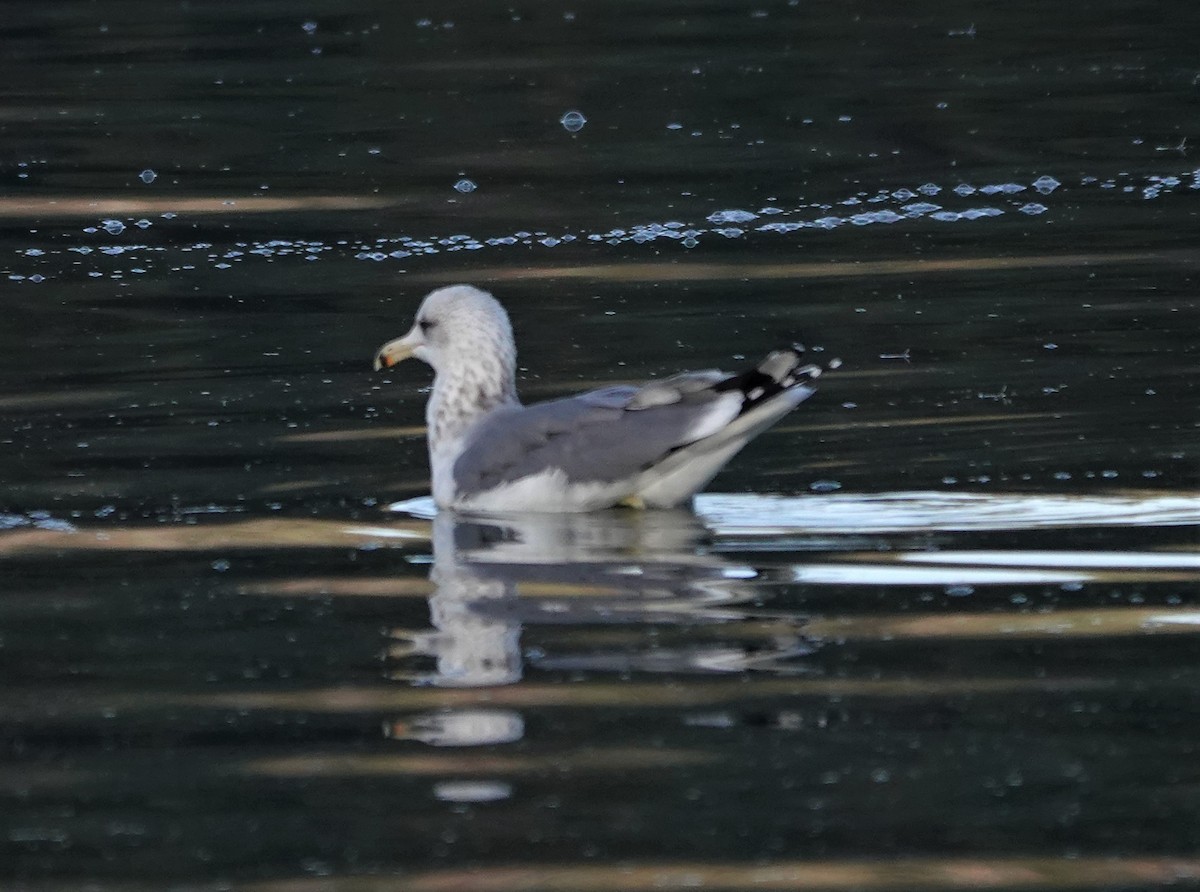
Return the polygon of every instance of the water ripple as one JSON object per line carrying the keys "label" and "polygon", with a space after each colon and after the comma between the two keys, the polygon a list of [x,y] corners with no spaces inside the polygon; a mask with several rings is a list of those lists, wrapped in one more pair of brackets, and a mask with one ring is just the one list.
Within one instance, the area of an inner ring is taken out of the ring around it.
{"label": "water ripple", "polygon": [[[225,271],[248,261],[298,258],[307,261],[351,258],[372,263],[385,263],[456,252],[523,247],[546,249],[583,242],[613,245],[673,242],[685,249],[695,248],[705,240],[787,235],[804,230],[831,230],[846,226],[962,224],[1015,214],[1039,216],[1055,212],[1049,200],[1063,189],[1063,183],[1046,173],[1028,182],[969,183],[961,181],[951,186],[928,182],[915,187],[892,187],[858,193],[829,201],[810,201],[788,206],[777,203],[751,208],[726,208],[709,214],[701,223],[684,220],[650,221],[599,231],[531,229],[488,235],[455,234],[387,235],[368,240],[343,239],[332,242],[310,239],[276,238],[237,242],[222,250],[207,242],[154,244],[120,240],[155,225],[144,216],[105,217],[82,229],[83,235],[102,241],[61,247],[53,244],[26,245],[13,250],[16,259],[0,273],[15,283],[35,283],[80,275],[120,279],[129,274],[143,274],[160,266],[174,272],[202,266]],[[1135,177],[1125,173],[1104,180],[1093,175],[1080,178],[1075,188],[1118,190],[1152,201],[1179,190],[1200,190],[1200,169]],[[474,189],[475,183],[463,177],[454,186],[462,192]],[[169,210],[158,215],[168,225],[182,214]],[[1043,201],[1027,201],[1020,196],[1035,191]],[[228,202],[231,210],[246,211],[246,203]],[[130,267],[112,268],[111,261],[128,262]],[[180,255],[200,255],[186,263]],[[94,265],[91,269],[77,258],[86,258]],[[75,255],[68,264],[61,259],[69,254]],[[940,195],[939,203],[923,200]],[[870,210],[862,210],[863,205],[877,205]],[[992,203],[978,202],[984,196]]]}
{"label": "water ripple", "polygon": [[696,512],[714,532],[721,535],[767,537],[799,533],[849,533],[862,534],[943,531],[1017,530],[1117,526],[1177,526],[1200,525],[1200,494],[1137,494],[1097,496],[1060,494],[1050,495],[914,492],[864,494],[846,493],[792,496],[700,494],[696,500]]}

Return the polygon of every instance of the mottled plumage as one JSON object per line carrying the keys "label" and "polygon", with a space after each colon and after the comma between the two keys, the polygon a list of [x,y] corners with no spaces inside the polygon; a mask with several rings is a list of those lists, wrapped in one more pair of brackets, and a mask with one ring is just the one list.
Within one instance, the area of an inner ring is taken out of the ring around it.
{"label": "mottled plumage", "polygon": [[461,284],[433,291],[420,305],[414,326],[405,336],[382,346],[375,358],[377,370],[413,355],[431,364],[436,376],[426,412],[434,498],[439,506],[478,511],[588,511],[621,504],[667,508],[689,501],[742,446],[813,393],[820,367],[802,364],[798,347],[773,352],[755,367],[735,376],[713,370],[684,373],[640,386],[615,386],[528,406],[521,405],[515,391],[516,350],[507,313],[487,292]]}

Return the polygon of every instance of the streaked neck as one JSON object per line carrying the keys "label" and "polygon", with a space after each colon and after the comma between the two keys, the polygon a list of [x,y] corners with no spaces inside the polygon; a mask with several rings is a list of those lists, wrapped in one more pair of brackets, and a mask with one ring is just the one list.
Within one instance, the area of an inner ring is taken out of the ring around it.
{"label": "streaked neck", "polygon": [[455,364],[448,369],[438,371],[427,407],[428,439],[431,455],[442,452],[444,448],[457,442],[469,428],[481,418],[500,406],[519,405],[515,384],[515,363],[496,356],[476,356],[470,364]]}

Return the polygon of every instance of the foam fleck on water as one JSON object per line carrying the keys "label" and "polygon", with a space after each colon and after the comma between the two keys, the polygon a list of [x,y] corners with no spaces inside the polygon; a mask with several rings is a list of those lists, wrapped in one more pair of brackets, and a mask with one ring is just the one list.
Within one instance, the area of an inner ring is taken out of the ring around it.
{"label": "foam fleck on water", "polygon": [[1002,184],[992,184],[983,186],[980,190],[982,193],[990,195],[995,194],[1013,194],[1024,191],[1025,187],[1016,183],[1004,183]]}
{"label": "foam fleck on water", "polygon": [[1035,190],[1044,195],[1049,194],[1059,187],[1061,183],[1051,176],[1045,175],[1040,177],[1032,183]]}
{"label": "foam fleck on water", "polygon": [[478,187],[475,182],[467,178],[463,178],[454,183],[454,189],[460,193],[467,194],[475,191]]}
{"label": "foam fleck on water", "polygon": [[713,213],[706,218],[709,222],[716,224],[737,223],[744,223],[757,219],[757,214],[743,210],[721,210]]}
{"label": "foam fleck on water", "polygon": [[910,216],[918,216],[934,212],[940,210],[941,206],[926,202],[917,202],[903,206],[902,209]]}
{"label": "foam fleck on water", "polygon": [[578,132],[583,129],[587,122],[586,117],[580,112],[576,110],[571,110],[564,113],[560,118],[559,122],[563,128],[569,132],[574,133]]}

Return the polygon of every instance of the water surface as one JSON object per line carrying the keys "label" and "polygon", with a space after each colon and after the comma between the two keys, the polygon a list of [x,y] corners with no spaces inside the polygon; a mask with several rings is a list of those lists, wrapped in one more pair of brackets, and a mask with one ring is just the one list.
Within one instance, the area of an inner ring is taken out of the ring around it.
{"label": "water surface", "polygon": [[[1132,888],[1196,882],[1200,481],[1197,460],[1195,58],[1191,12],[1104,2],[1085,8],[765,4],[445,5],[353,3],[299,8],[269,0],[237,6],[58,3],[10,10],[6,32],[0,247],[6,321],[0,328],[0,716],[0,876],[16,889],[411,889]],[[423,292],[459,280],[491,288],[511,310],[521,347],[520,388],[529,400],[691,368],[734,367],[792,339],[844,364],[810,402],[747,448],[690,511],[547,519],[431,516],[421,422],[427,370],[369,371],[375,347],[404,330]]]}

